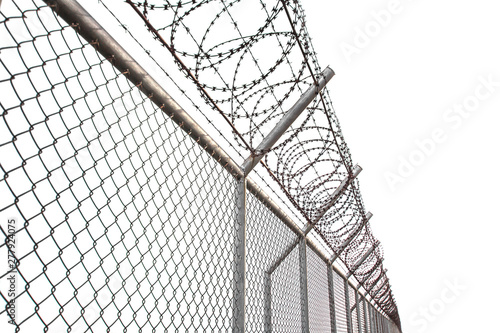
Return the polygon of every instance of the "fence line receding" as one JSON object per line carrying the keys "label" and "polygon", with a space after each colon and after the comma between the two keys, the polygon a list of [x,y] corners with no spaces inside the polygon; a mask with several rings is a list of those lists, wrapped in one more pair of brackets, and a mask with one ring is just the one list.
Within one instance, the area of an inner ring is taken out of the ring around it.
{"label": "fence line receding", "polygon": [[0,201],[2,241],[0,245],[0,326],[3,331],[99,332],[103,331],[174,332],[401,332],[399,315],[383,262],[383,250],[370,229],[371,214],[365,210],[357,179],[362,168],[353,163],[325,86],[334,74],[331,69],[319,66],[305,23],[305,15],[298,1],[212,0],[173,2],[154,0],[141,2],[101,0],[97,3],[72,0],[13,0],[0,4],[0,154],[1,158]]}

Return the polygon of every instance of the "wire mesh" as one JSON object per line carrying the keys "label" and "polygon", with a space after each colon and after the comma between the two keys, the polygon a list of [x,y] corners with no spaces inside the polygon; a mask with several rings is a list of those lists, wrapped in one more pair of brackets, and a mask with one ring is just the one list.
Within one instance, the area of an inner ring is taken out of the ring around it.
{"label": "wire mesh", "polygon": [[[297,255],[293,253],[283,262],[279,262],[281,254],[286,251],[287,245],[295,243],[298,236],[293,232],[280,220],[261,202],[252,194],[248,195],[247,230],[248,239],[247,244],[247,278],[248,282],[246,312],[247,318],[246,329],[250,332],[261,332],[270,330],[279,331],[283,324],[288,323],[289,327],[300,327],[300,303],[296,297],[300,300],[300,284],[298,278],[294,277],[297,273],[299,268]],[[277,269],[272,267],[278,265]]]}
{"label": "wire mesh", "polygon": [[[156,46],[149,54],[153,58],[171,59],[184,76],[179,78],[188,82],[193,95],[199,95],[198,109],[202,103],[208,108],[199,117],[208,117],[211,125],[216,117],[228,125],[225,132],[219,124],[216,131],[226,138],[232,135],[229,145],[244,158],[251,154],[259,154],[255,150],[257,146],[307,87],[317,81],[321,72],[306,26],[306,18],[299,1],[229,0],[225,1],[167,2],[156,0],[134,2],[127,0],[128,7],[109,0],[102,0],[103,8],[111,13],[134,39],[146,38],[143,32],[147,30],[151,42]],[[267,175],[259,174],[265,185],[272,183],[288,200],[287,204],[300,213],[305,221],[311,223],[331,201],[332,194],[353,170],[353,164],[327,91],[324,90],[266,155],[262,164]],[[354,181],[341,197],[314,228],[333,252],[341,252],[341,258],[349,270],[353,269],[357,279],[384,255],[380,249],[358,269],[353,268],[356,261],[369,248],[377,243],[369,227],[345,248],[339,248],[366,218],[365,210],[358,183]],[[391,297],[387,303],[392,305],[391,319],[399,321],[394,301]],[[165,60],[158,66],[166,73],[170,65]],[[120,10],[128,13],[120,15]]]}
{"label": "wire mesh", "polygon": [[359,319],[361,323],[361,332],[363,333],[367,333],[368,327],[367,329],[366,321],[365,302],[366,302],[365,299],[360,299],[360,303],[359,308],[360,312],[359,313]]}
{"label": "wire mesh", "polygon": [[333,274],[334,290],[335,298],[334,298],[336,318],[337,328],[337,333],[348,333],[347,326],[347,320],[346,301],[345,296],[344,281],[342,277],[335,273]]}
{"label": "wire mesh", "polygon": [[330,305],[328,285],[328,275],[327,271],[328,267],[324,260],[317,255],[309,246],[307,250],[308,293],[309,325],[309,329],[313,332],[331,332],[330,313]]}
{"label": "wire mesh", "polygon": [[351,312],[352,330],[352,332],[356,333],[360,333],[358,327],[358,316],[356,302],[355,290],[350,286],[348,287],[349,291],[349,299],[350,307],[349,311]]}
{"label": "wire mesh", "polygon": [[374,316],[374,309],[372,305],[370,303],[369,307],[369,311],[370,317],[369,315],[370,323],[370,331],[376,333],[378,332],[378,329],[376,324],[376,320]]}
{"label": "wire mesh", "polygon": [[[99,41],[86,42],[78,33],[83,26],[64,22],[53,13],[58,1],[19,0],[2,3],[0,27],[0,88],[1,94],[0,147],[2,177],[0,181],[0,225],[5,241],[0,244],[0,264],[0,325],[7,323],[17,331],[62,331],[217,332],[233,330],[235,257],[236,180],[190,133],[190,129],[175,123],[120,71],[113,66],[113,58],[104,58],[99,52]],[[226,139],[230,148],[241,156],[251,152],[299,95],[318,79],[320,70],[305,25],[305,17],[298,1],[211,1],[169,4],[150,2],[119,4],[104,0],[98,4],[108,10],[122,6],[134,11],[159,36],[169,36],[165,45],[188,80],[194,82],[202,102],[184,89],[155,59],[157,65],[194,108],[215,128],[220,125],[199,106],[204,102],[228,120],[234,140]],[[334,302],[330,303],[326,259],[308,246],[306,253],[306,272],[302,271],[298,231],[285,223],[253,193],[247,194],[247,232],[245,328],[251,332],[331,331],[330,306],[335,306],[337,332],[347,332],[344,277],[333,273]],[[300,211],[299,226],[315,217],[353,166],[327,93],[323,92],[311,105],[266,157],[259,175],[263,183],[273,181],[272,193],[283,192],[290,212]],[[357,182],[353,182],[316,226],[313,233],[323,240],[329,255],[338,251],[348,270],[376,241],[367,224],[345,250],[340,247],[364,220],[364,207]],[[356,279],[365,278],[377,288],[388,280],[382,268],[370,276],[383,254],[379,249],[353,274]],[[138,41],[142,27],[126,28],[126,32]],[[190,27],[199,27],[202,19],[209,29],[198,31]],[[353,330],[357,331],[356,309],[353,313]],[[144,59],[152,54],[141,44]],[[398,323],[395,305],[389,314]],[[355,300],[353,288],[349,287],[351,305]],[[14,297],[9,278],[15,276]],[[277,51],[277,57],[269,57],[269,50]],[[219,34],[232,26],[231,34]],[[222,138],[228,133],[217,129]],[[391,294],[388,304],[395,304]],[[304,305],[304,288],[308,291]]]}
{"label": "wire mesh", "polygon": [[[1,212],[18,218],[16,258],[18,281],[16,300],[18,305],[14,326],[20,331],[127,331],[228,331],[231,325],[233,234],[235,180],[226,171],[164,114],[90,45],[81,39],[71,27],[55,17],[51,9],[40,2],[17,2],[2,5],[2,34],[10,36],[10,40],[2,39],[0,89],[2,93],[2,106],[0,155],[10,157],[2,159]],[[7,291],[3,285],[0,318],[3,323],[8,322]],[[0,244],[0,257],[7,257],[7,242]],[[2,270],[2,280],[14,270]],[[37,31],[19,29],[37,27]]]}
{"label": "wire mesh", "polygon": [[271,297],[271,326],[273,332],[296,332],[302,330],[301,301],[299,257],[299,247],[295,247],[288,257],[281,264],[271,276],[271,295],[277,295],[277,297]]}

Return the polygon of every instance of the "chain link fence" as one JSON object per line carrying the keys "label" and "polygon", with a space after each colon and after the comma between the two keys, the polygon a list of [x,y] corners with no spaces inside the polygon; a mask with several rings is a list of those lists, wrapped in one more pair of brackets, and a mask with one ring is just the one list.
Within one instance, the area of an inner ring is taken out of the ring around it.
{"label": "chain link fence", "polygon": [[[80,15],[81,21],[66,21],[59,16],[64,5],[77,6],[75,1],[14,0],[2,2],[0,9],[0,151],[1,161],[0,204],[2,241],[0,247],[0,327],[2,332],[218,332],[235,331],[260,332],[400,332],[399,324],[388,316],[392,308],[385,308],[331,260],[331,250],[316,231],[305,237],[298,221],[294,222],[250,179],[246,191],[245,280],[243,290],[238,290],[238,231],[238,183],[242,176],[240,167],[163,92],[154,88],[153,82],[130,62],[123,68],[123,51],[102,39],[93,39],[88,24],[94,19],[89,15]],[[369,266],[361,276],[379,286],[383,269]],[[240,293],[244,293],[244,328],[238,327],[236,316],[240,311],[235,300]],[[352,205],[357,188],[353,185],[341,201]],[[354,211],[352,221],[357,222],[360,215]]]}

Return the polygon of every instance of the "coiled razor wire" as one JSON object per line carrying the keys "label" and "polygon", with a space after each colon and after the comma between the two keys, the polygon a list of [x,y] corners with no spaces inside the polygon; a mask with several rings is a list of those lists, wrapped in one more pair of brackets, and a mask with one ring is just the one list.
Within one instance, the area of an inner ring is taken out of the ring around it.
{"label": "coiled razor wire", "polygon": [[[305,15],[298,1],[262,1],[250,0],[175,2],[155,1],[135,2],[127,0],[134,13],[139,16],[154,39],[169,52],[180,69],[196,87],[206,103],[231,124],[235,144],[251,153],[306,88],[318,78],[321,71],[305,23]],[[332,194],[354,167],[327,93],[323,93],[308,108],[304,115],[288,130],[280,141],[265,157],[265,167],[290,200],[310,223],[330,201]],[[365,210],[356,180],[314,227],[334,253],[338,252],[349,270],[353,269],[358,259],[377,243],[368,223],[346,248],[340,247],[365,219]],[[379,246],[361,266],[354,270],[354,275],[360,279],[384,256]],[[392,295],[383,306],[393,308],[390,316],[396,322],[400,322]],[[133,36],[135,30],[128,29]],[[366,284],[367,290],[373,286]]]}
{"label": "coiled razor wire", "polygon": [[[1,228],[5,241],[0,244],[0,257],[13,257],[14,267],[2,269],[0,280],[17,273],[16,303],[30,305],[17,308],[15,317],[8,312],[12,299],[2,286],[0,318],[13,321],[17,330],[86,331],[226,331],[231,330],[235,181],[227,172],[94,49],[99,47],[83,40],[72,27],[55,16],[51,8],[40,1],[15,1],[1,3],[0,88],[1,94],[0,149],[2,177],[0,181],[0,212],[16,221],[16,248],[11,247],[13,236],[2,220]],[[194,90],[206,106],[215,111],[208,119],[241,156],[255,153],[254,149],[307,87],[318,79],[321,71],[306,29],[304,13],[297,1],[266,2],[253,0],[168,2],[158,1],[117,3],[105,0],[100,4],[118,19],[121,12],[141,20],[121,24],[132,37],[148,29],[152,40],[161,45],[164,59],[168,53],[194,89],[176,87],[187,97]],[[330,202],[333,192],[354,168],[326,90],[311,105],[267,155],[262,169],[308,223]],[[381,261],[384,257],[380,246],[354,271],[355,262],[377,242],[366,223],[345,250],[340,246],[365,220],[365,209],[355,180],[315,226],[314,231],[341,260],[389,317],[399,327],[399,316]],[[290,314],[272,319],[272,324],[293,329],[300,327],[297,303],[299,281],[294,269],[298,256],[295,249],[272,277],[271,291],[285,296],[269,304],[274,313]],[[255,246],[255,253],[249,254],[249,269],[258,271],[269,264],[266,254],[257,252],[279,234],[282,240],[275,253],[291,239],[286,228],[259,226],[263,218],[249,218],[250,247]],[[248,329],[259,332],[264,327],[262,277],[249,275],[254,294],[249,290]],[[326,305],[324,273],[310,278],[311,297]],[[322,305],[310,308],[311,326],[322,330]],[[249,214],[270,214],[250,197]],[[335,301],[341,327],[344,290]],[[228,131],[211,120],[218,115],[229,124]],[[251,232],[267,228],[269,240]],[[195,96],[190,102],[204,112]],[[320,267],[312,256],[307,265]],[[165,60],[157,65],[166,72]],[[159,55],[144,49],[150,58]]]}

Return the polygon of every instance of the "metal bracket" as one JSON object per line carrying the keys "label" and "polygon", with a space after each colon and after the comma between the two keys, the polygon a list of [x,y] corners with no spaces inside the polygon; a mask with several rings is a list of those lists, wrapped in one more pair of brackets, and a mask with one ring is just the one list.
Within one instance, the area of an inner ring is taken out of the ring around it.
{"label": "metal bracket", "polygon": [[367,252],[363,257],[359,259],[347,275],[347,278],[349,278],[360,266],[376,249],[380,243],[378,240]]}
{"label": "metal bracket", "polygon": [[350,235],[349,236],[340,247],[340,248],[331,258],[329,263],[333,263],[347,247],[352,241],[359,233],[372,217],[374,215],[370,212],[367,212],[364,220],[362,224]]}
{"label": "metal bracket", "polygon": [[312,228],[313,228],[315,224],[319,222],[322,218],[336,202],[340,196],[347,188],[352,182],[359,174],[363,169],[357,164],[353,169],[352,174],[348,175],[340,184],[335,190],[331,197],[332,197],[328,205],[325,207],[323,209],[314,220],[313,222],[309,223],[303,231],[306,236]]}
{"label": "metal bracket", "polygon": [[318,84],[312,84],[304,94],[299,99],[287,112],[273,129],[263,140],[255,150],[255,153],[248,157],[243,164],[244,175],[247,176],[257,164],[274,145],[291,125],[307,107],[326,85],[335,74],[333,70],[328,67],[321,73],[321,77],[318,81]]}
{"label": "metal bracket", "polygon": [[387,273],[387,269],[383,270],[385,271],[382,271],[380,275],[372,285],[367,291],[367,294],[370,294],[371,291],[380,280],[383,276],[385,276],[386,271]]}

